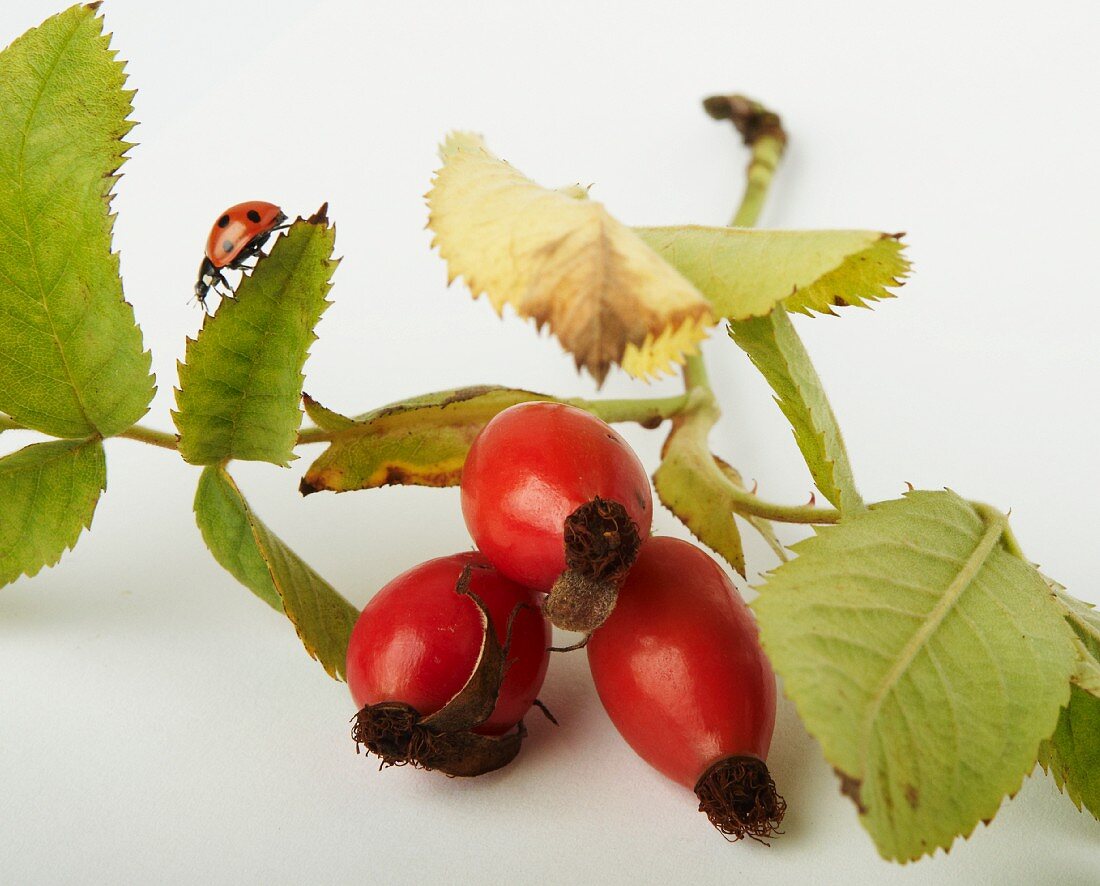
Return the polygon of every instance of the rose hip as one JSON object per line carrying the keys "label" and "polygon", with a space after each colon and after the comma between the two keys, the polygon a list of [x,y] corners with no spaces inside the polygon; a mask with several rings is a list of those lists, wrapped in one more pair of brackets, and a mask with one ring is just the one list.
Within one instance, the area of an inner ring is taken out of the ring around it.
{"label": "rose hip", "polygon": [[684,541],[661,537],[645,542],[622,588],[618,604],[604,625],[593,633],[587,647],[590,666],[599,697],[617,729],[640,756],[666,776],[694,790],[710,820],[727,836],[761,838],[774,834],[786,808],[764,763],[775,723],[776,685],[773,672],[760,646],[754,619],[723,570],[702,550]]}

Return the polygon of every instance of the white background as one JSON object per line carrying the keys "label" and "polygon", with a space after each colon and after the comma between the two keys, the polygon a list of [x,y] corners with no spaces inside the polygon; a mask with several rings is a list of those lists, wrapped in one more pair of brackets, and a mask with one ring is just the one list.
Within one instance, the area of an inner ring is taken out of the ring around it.
{"label": "white background", "polygon": [[[593,195],[628,223],[724,223],[737,199],[746,156],[730,132],[701,113],[698,100],[711,91],[745,91],[783,112],[793,139],[762,223],[790,227],[866,227],[907,232],[916,273],[895,301],[835,319],[797,321],[834,401],[865,496],[895,498],[905,486],[949,487],[1009,509],[1027,554],[1083,598],[1100,601],[1097,585],[1097,245],[1100,241],[1095,3],[1058,3],[705,3],[161,3],[109,0],[103,8],[138,92],[134,151],[115,202],[125,287],[153,354],[159,389],[146,423],[169,430],[176,362],[201,319],[188,297],[209,223],[228,203],[269,198],[296,216],[329,199],[344,260],[307,369],[307,391],[351,413],[420,392],[492,381],[562,394],[593,395],[554,341],[471,300],[429,249],[424,202],[438,142],[451,127],[482,131],[493,149],[544,184],[594,183]],[[1100,868],[1100,828],[1039,777],[952,852],[904,868],[881,861],[790,705],[783,702],[770,764],[791,808],[785,835],[771,847],[725,844],[694,809],[693,796],[647,769],[612,731],[591,688],[583,655],[555,658],[543,695],[564,724],[557,730],[536,717],[520,760],[505,771],[469,782],[376,766],[352,751],[348,694],[303,653],[288,623],[233,582],[206,554],[190,514],[196,471],[166,451],[117,440],[109,444],[109,487],[90,533],[59,567],[0,591],[0,881],[19,882],[1087,883]],[[299,499],[297,481],[313,450],[289,470],[243,463],[233,470],[258,513],[357,604],[405,567],[469,546],[453,490],[397,489]],[[782,418],[741,353],[718,334],[706,351],[726,414],[713,443],[773,500],[804,502],[810,484]],[[9,0],[0,6],[0,43],[60,8],[51,3]],[[663,434],[624,429],[652,469]],[[646,393],[619,373],[611,375],[605,395]],[[752,571],[773,565],[769,551],[749,537]],[[0,441],[6,452],[32,439],[12,432]],[[655,529],[683,534],[664,510]]]}

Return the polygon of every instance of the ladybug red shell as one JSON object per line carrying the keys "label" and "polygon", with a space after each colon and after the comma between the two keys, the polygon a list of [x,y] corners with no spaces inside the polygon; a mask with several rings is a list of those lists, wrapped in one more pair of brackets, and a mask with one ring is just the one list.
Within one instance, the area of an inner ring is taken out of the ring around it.
{"label": "ladybug red shell", "polygon": [[274,230],[286,220],[286,216],[277,205],[262,201],[247,201],[228,208],[217,218],[209,234],[195,289],[195,296],[203,307],[210,289],[217,283],[228,284],[221,272],[224,268],[241,269],[247,259],[257,255]]}

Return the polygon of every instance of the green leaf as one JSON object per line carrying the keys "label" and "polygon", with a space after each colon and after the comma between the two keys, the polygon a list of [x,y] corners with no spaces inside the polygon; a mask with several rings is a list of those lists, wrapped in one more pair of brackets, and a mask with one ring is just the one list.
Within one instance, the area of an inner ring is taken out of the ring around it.
{"label": "green leaf", "polygon": [[[278,605],[269,597],[273,588],[308,653],[335,679],[345,680],[347,644],[359,612],[291,550],[254,515],[231,477],[219,466],[209,466],[203,472],[195,502],[196,515],[202,532],[216,559],[235,577],[272,605]],[[266,567],[270,585],[264,582],[259,568],[261,563]]]}
{"label": "green leaf", "polygon": [[477,386],[428,394],[390,405],[351,420],[324,408],[311,399],[306,400],[307,411],[319,427],[329,432],[330,445],[310,467],[300,485],[303,495],[324,490],[340,492],[395,484],[440,487],[458,485],[468,450],[481,428],[500,411],[517,403],[554,398],[527,391],[491,386]]}
{"label": "green leaf", "polygon": [[1075,685],[1094,696],[1100,698],[1100,664],[1089,649],[1082,643],[1079,648],[1079,654],[1072,680]]}
{"label": "green leaf", "polygon": [[1100,821],[1100,699],[1076,686],[1072,686],[1069,704],[1062,711],[1056,728],[1049,741],[1044,742],[1039,752],[1039,762],[1080,811],[1082,806]]}
{"label": "green leaf", "polygon": [[1095,696],[1100,696],[1100,611],[1091,604],[1074,597],[1067,592],[1064,586],[1049,577],[1043,576],[1050,588],[1067,621],[1077,634],[1078,662],[1072,679],[1077,686]]}
{"label": "green leaf", "polygon": [[173,413],[180,437],[179,450],[186,461],[207,466],[232,458],[265,461],[284,466],[291,462],[301,419],[302,371],[319,317],[329,304],[325,299],[336,262],[331,259],[335,234],[322,209],[312,219],[296,221],[285,235],[277,239],[268,256],[261,258],[255,270],[241,281],[235,297],[222,302],[216,314],[206,318],[197,340],[187,340],[186,363],[179,366],[180,387],[176,390],[177,411]]}
{"label": "green leaf", "polygon": [[21,575],[34,576],[42,567],[55,565],[66,550],[74,546],[81,532],[90,525],[100,494],[106,487],[106,464],[102,444],[99,440],[71,441],[67,440],[33,444],[0,459],[0,560],[0,586],[10,583]]}
{"label": "green leaf", "polygon": [[283,605],[265,560],[259,551],[253,532],[248,507],[231,477],[216,467],[208,467],[201,472],[194,503],[196,520],[205,543],[219,564],[260,598],[278,611],[283,611]]}
{"label": "green leaf", "polygon": [[889,289],[898,286],[910,270],[899,235],[857,230],[791,231],[720,227],[682,226],[634,229],[648,245],[672,265],[710,300],[717,314],[731,320],[743,320],[764,315],[780,304],[789,311],[834,313],[833,307],[850,305],[869,307],[868,303],[893,296]]}
{"label": "green leaf", "polygon": [[816,736],[884,857],[913,860],[972,832],[978,822],[993,818],[1005,795],[1015,792],[1035,763],[1040,742],[1052,734],[1068,695],[1075,654],[1073,635],[1037,570],[1009,552],[1002,539],[1008,520],[984,506],[981,511],[951,492],[919,491],[898,500],[875,504],[791,548],[799,556],[774,570],[754,604],[764,647],[810,732]]}
{"label": "green leaf", "polygon": [[730,494],[730,482],[716,459],[709,450],[708,436],[716,418],[715,410],[700,410],[675,418],[661,453],[661,463],[653,477],[654,486],[662,503],[684,523],[696,538],[719,554],[741,575],[745,576],[745,561],[741,538],[733,516],[736,504]]}
{"label": "green leaf", "polygon": [[91,6],[75,6],[28,32],[0,54],[0,316],[0,409],[26,426],[56,437],[80,438],[118,434],[144,415],[155,391],[150,354],[144,351],[131,306],[123,300],[117,254],[111,253],[111,196],[124,153],[132,146],[121,140],[134,124],[128,120],[133,92],[123,88],[126,77]]}
{"label": "green leaf", "polygon": [[821,382],[801,340],[784,310],[777,309],[765,317],[730,323],[729,335],[744,350],[775,392],[777,403],[792,426],[795,439],[817,487],[827,499],[843,512],[858,510],[862,505],[841,433]]}
{"label": "green leaf", "polygon": [[1091,655],[1100,659],[1100,611],[1091,604],[1087,603],[1068,594],[1063,586],[1048,578],[1047,580],[1059,604],[1063,609],[1065,616]]}

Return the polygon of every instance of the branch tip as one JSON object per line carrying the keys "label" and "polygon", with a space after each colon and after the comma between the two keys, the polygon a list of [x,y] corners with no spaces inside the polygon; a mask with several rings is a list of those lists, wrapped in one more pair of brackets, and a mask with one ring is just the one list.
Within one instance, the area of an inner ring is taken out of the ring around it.
{"label": "branch tip", "polygon": [[704,110],[715,120],[729,120],[741,135],[745,145],[751,147],[763,138],[772,137],[782,146],[786,145],[788,138],[779,115],[767,109],[761,104],[741,95],[712,95],[703,101]]}

